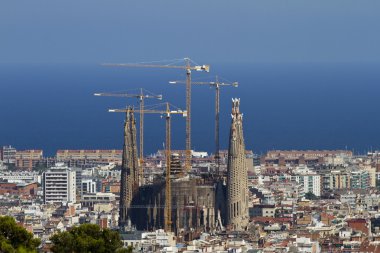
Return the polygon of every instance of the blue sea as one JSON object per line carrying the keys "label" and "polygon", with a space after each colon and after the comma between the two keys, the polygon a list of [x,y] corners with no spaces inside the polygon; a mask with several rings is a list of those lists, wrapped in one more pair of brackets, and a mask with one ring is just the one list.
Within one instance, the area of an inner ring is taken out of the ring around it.
{"label": "blue sea", "polygon": [[[358,153],[362,153],[380,148],[380,77],[379,64],[371,63],[278,63],[224,64],[216,63],[211,65],[211,74],[193,72],[193,80],[212,80],[216,74],[229,80],[239,82],[239,88],[225,87],[221,89],[221,148],[227,148],[230,122],[231,97],[241,98],[241,110],[244,114],[244,130],[246,147],[259,154],[274,149],[348,149]],[[115,68],[91,64],[1,64],[0,69],[0,145],[12,145],[19,149],[43,149],[46,156],[53,156],[57,149],[122,149],[123,120],[124,115],[120,113],[107,113],[108,108],[124,108],[128,105],[138,105],[137,100],[111,97],[94,97],[93,92],[137,92],[136,88],[142,87],[154,93],[163,95],[165,99],[180,108],[185,109],[185,85],[169,85],[168,80],[183,80],[186,74],[181,70],[167,69]],[[214,152],[214,89],[207,86],[193,86],[192,107],[192,149]],[[163,147],[165,139],[165,121],[158,115],[147,115],[145,119],[145,154],[152,154]],[[185,145],[185,119],[179,116],[173,116],[172,125],[172,149],[183,149]],[[161,101],[146,100],[146,104],[155,104]]]}

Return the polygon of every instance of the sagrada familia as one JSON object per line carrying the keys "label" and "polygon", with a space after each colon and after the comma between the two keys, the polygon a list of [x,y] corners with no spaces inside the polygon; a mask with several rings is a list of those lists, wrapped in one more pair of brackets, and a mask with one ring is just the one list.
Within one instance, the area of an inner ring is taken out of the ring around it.
{"label": "sagrada familia", "polygon": [[[240,110],[240,99],[232,99],[232,118],[229,139],[227,173],[218,175],[212,174],[205,176],[187,174],[182,168],[177,154],[172,154],[171,159],[170,188],[171,186],[170,230],[179,235],[191,237],[191,234],[197,231],[215,231],[219,229],[228,229],[234,231],[244,231],[247,227],[249,222],[248,203],[248,184],[247,169],[243,131],[243,116]],[[151,230],[165,227],[165,219],[169,219],[165,214],[165,190],[167,178],[165,174],[152,183],[143,185],[139,181],[139,168],[136,138],[136,126],[133,109],[126,109],[126,116],[124,128],[124,140],[119,212],[119,227],[124,228],[131,225],[140,230]]]}

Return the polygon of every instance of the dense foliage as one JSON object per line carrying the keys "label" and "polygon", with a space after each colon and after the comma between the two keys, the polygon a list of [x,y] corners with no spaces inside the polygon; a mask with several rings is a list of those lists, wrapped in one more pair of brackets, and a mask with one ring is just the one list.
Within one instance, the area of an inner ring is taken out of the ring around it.
{"label": "dense foliage", "polygon": [[104,253],[125,252],[129,252],[129,250],[122,248],[122,243],[118,232],[107,229],[100,229],[99,225],[89,224],[84,224],[77,227],[72,228],[69,232],[60,232],[52,236],[51,239],[53,245],[51,250],[56,253],[67,253],[88,252],[95,253],[100,252]]}
{"label": "dense foliage", "polygon": [[33,238],[33,234],[29,232],[24,228],[18,225],[15,220],[11,217],[7,216],[2,216],[4,217],[0,217],[0,252],[9,253],[28,253],[37,252],[37,248],[41,243],[39,239]]}
{"label": "dense foliage", "polygon": [[311,192],[309,192],[305,194],[305,198],[309,200],[315,200],[319,198]]}

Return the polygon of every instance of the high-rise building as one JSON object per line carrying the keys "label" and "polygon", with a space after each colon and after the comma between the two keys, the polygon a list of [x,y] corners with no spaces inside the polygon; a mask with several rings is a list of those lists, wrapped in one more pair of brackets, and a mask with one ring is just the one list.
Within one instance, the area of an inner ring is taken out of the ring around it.
{"label": "high-rise building", "polygon": [[67,202],[74,203],[76,202],[76,172],[71,169],[72,168],[67,167],[62,163],[57,163],[56,166],[51,168],[47,171],[43,173],[44,202],[45,203]]}
{"label": "high-rise building", "polygon": [[369,176],[369,187],[376,187],[376,168],[371,166],[368,166],[363,169],[368,172]]}
{"label": "high-rise building", "polygon": [[363,170],[359,170],[357,171],[352,171],[351,174],[351,188],[354,189],[368,189],[370,186],[370,176],[368,172],[368,171]]}
{"label": "high-rise building", "polygon": [[322,190],[348,189],[351,185],[350,181],[351,177],[350,173],[344,170],[329,170],[321,174],[322,186]]}
{"label": "high-rise building", "polygon": [[309,173],[307,174],[300,174],[293,177],[295,177],[295,181],[300,184],[304,194],[308,193],[312,193],[316,196],[321,196],[321,176],[315,173]]}
{"label": "high-rise building", "polygon": [[232,119],[229,142],[227,174],[227,224],[231,226],[231,228],[238,231],[240,230],[244,230],[249,221],[248,198],[248,181],[244,139],[243,134],[243,124],[242,120],[243,116],[240,112],[239,108],[240,104],[240,99],[232,99]]}

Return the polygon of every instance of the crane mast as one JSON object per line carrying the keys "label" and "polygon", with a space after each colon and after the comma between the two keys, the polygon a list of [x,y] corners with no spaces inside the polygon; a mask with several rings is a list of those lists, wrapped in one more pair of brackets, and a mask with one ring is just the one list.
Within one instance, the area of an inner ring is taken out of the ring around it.
{"label": "crane mast", "polygon": [[215,76],[215,81],[207,82],[190,82],[190,84],[189,83],[187,79],[184,82],[183,80],[171,81],[169,82],[170,84],[185,83],[186,85],[208,85],[215,88],[215,141],[215,162],[217,166],[217,175],[219,175],[220,165],[220,111],[220,87],[223,86],[229,86],[238,87],[238,82],[227,83],[221,82],[219,80],[218,76]]}
{"label": "crane mast", "polygon": [[[165,231],[171,232],[172,222],[172,203],[171,180],[170,176],[171,174],[171,114],[180,114],[187,117],[187,111],[177,110],[170,110],[170,103],[165,103],[166,107],[164,110],[151,110],[143,109],[143,113],[154,114],[161,114],[165,115],[166,123],[166,129],[165,131],[166,135],[165,139],[166,139],[165,151],[166,161],[166,176],[165,181],[166,185],[165,190],[165,207],[164,211],[165,223]],[[128,109],[110,109],[109,112],[126,112]],[[141,113],[141,110],[135,110],[134,113]]]}
{"label": "crane mast", "polygon": [[210,65],[199,65],[191,66],[191,58],[184,58],[185,64],[183,65],[176,65],[142,64],[113,64],[111,63],[103,64],[103,66],[124,67],[133,67],[156,68],[165,68],[178,69],[182,69],[186,70],[186,109],[187,113],[186,126],[186,152],[185,167],[188,172],[191,168],[191,70],[209,72]]}
{"label": "crane mast", "polygon": [[191,77],[190,60],[186,58],[186,68],[187,66],[186,73],[186,109],[188,114],[186,120],[186,152],[185,167],[188,173],[190,171],[191,167],[191,161],[192,157],[191,150]]}
{"label": "crane mast", "polygon": [[144,97],[143,90],[141,87],[140,92],[139,102],[140,106],[140,119],[139,117],[140,122],[139,127],[139,145],[140,153],[139,162],[140,166],[139,177],[139,182],[140,186],[144,184],[143,179],[144,181],[144,148],[144,111],[143,113],[144,105]]}
{"label": "crane mast", "polygon": [[172,201],[171,182],[170,178],[171,172],[171,122],[169,104],[167,104],[166,123],[166,177],[165,198],[165,231],[170,232],[171,232],[172,222]]}
{"label": "crane mast", "polygon": [[215,143],[215,157],[217,168],[217,174],[219,177],[220,171],[220,133],[219,135],[220,129],[220,89],[219,85],[216,85],[215,87],[216,91],[215,98],[215,137],[214,135]]}

